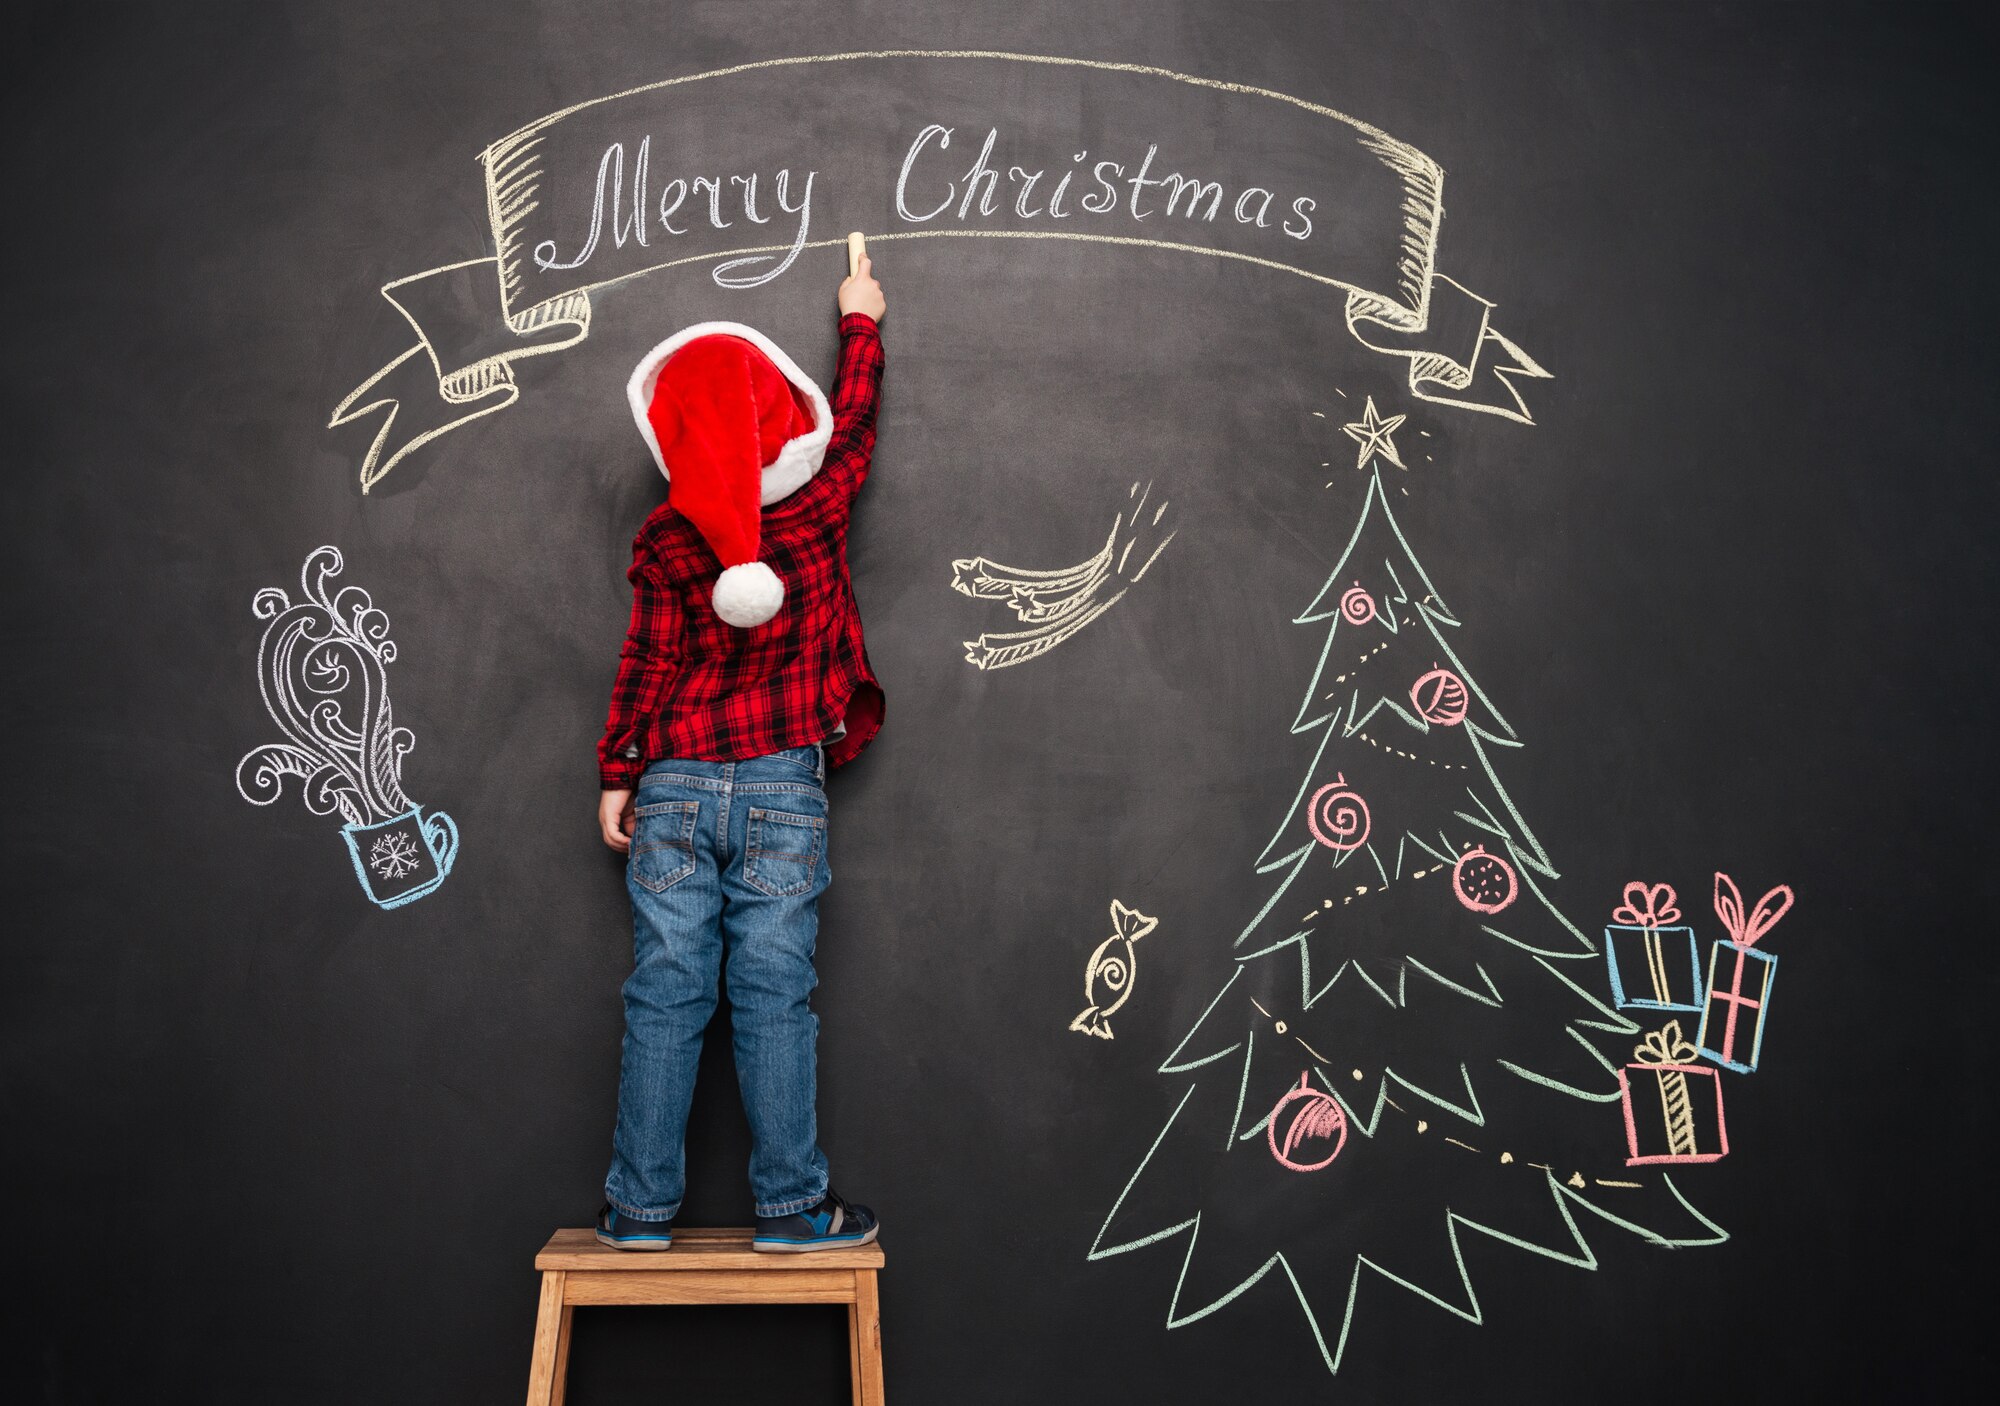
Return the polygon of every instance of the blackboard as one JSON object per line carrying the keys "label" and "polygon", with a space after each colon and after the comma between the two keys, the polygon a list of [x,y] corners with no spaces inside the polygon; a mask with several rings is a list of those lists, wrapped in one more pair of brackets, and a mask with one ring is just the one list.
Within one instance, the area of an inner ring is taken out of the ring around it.
{"label": "blackboard", "polygon": [[[702,319],[745,321],[830,378],[844,234],[866,230],[888,295],[886,403],[849,558],[888,712],[880,739],[830,780],[834,873],[819,944],[821,1134],[839,1187],[884,1215],[887,1380],[899,1401],[1388,1401],[1949,1399],[1986,1367],[1985,1029],[1996,1006],[1985,851],[1993,659],[1990,30],[1951,7],[1253,4],[963,7],[874,5],[38,7],[10,61],[8,751],[4,1185],[16,1250],[6,1334],[24,1400],[491,1401],[520,1391],[534,1310],[533,1250],[596,1209],[608,1150],[630,921],[618,862],[594,835],[594,744],[625,619],[629,537],[664,491],[623,404],[624,377],[647,346]],[[570,1399],[837,1400],[847,1378],[837,1309],[584,1312]],[[747,1140],[720,1023],[699,1076],[686,1222],[742,1223]],[[349,687],[355,779],[297,739]],[[282,657],[332,631],[352,677],[283,674]]]}

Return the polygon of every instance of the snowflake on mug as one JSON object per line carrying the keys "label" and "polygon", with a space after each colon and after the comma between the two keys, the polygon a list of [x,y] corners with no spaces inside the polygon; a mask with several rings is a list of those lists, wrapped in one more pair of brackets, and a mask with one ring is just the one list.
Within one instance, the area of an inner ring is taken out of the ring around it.
{"label": "snowflake on mug", "polygon": [[393,880],[414,872],[420,867],[417,846],[410,836],[400,831],[390,831],[377,838],[370,850],[370,866],[383,880]]}

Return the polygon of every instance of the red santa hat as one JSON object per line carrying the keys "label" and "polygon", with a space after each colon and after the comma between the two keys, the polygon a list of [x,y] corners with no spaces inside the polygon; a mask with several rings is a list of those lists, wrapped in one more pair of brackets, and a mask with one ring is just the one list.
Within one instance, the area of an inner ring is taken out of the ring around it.
{"label": "red santa hat", "polygon": [[831,434],[832,416],[825,396],[782,350],[748,326],[723,321],[692,325],[655,346],[639,363],[627,385],[633,416],[669,486],[669,503],[693,523],[724,566],[711,595],[716,613],[730,625],[746,628],[771,620],[783,602],[784,587],[774,571],[759,560],[761,508],[791,495],[820,469]]}

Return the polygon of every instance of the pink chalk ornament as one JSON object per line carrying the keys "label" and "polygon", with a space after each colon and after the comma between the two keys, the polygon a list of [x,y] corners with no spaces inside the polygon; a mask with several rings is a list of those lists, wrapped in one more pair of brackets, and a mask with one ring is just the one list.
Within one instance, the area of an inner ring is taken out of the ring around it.
{"label": "pink chalk ornament", "polygon": [[[1268,1146],[1280,1165],[1292,1171],[1307,1172],[1318,1170],[1330,1164],[1343,1150],[1347,1135],[1347,1118],[1341,1104],[1329,1094],[1312,1088],[1308,1071],[1302,1073],[1298,1084],[1287,1092],[1273,1109],[1266,1125]],[[1313,1162],[1301,1162],[1294,1157],[1301,1144],[1314,1137],[1333,1140],[1331,1149],[1324,1158]],[[1284,1127],[1281,1141],[1280,1124]]]}
{"label": "pink chalk ornament", "polygon": [[1460,903],[1469,910],[1480,913],[1498,913],[1511,906],[1518,896],[1518,880],[1513,866],[1497,855],[1488,854],[1480,845],[1460,855],[1453,869],[1453,890]]}
{"label": "pink chalk ornament", "polygon": [[1437,667],[1421,676],[1411,688],[1410,695],[1413,706],[1426,722],[1439,726],[1454,726],[1463,722],[1468,714],[1469,692],[1462,679],[1448,669]]}

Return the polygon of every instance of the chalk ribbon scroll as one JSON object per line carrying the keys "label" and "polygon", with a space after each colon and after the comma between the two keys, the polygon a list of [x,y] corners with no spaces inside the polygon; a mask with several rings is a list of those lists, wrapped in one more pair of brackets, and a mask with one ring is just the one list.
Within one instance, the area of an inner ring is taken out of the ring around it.
{"label": "chalk ribbon scroll", "polygon": [[[847,230],[866,229],[871,242],[944,238],[1047,239],[1229,259],[1300,277],[1344,293],[1344,326],[1367,349],[1404,361],[1410,394],[1432,403],[1533,423],[1517,382],[1550,374],[1492,325],[1493,304],[1436,271],[1444,170],[1423,152],[1337,110],[1274,91],[1138,65],[988,51],[901,50],[771,59],[649,84],[562,108],[500,139],[480,153],[493,253],[396,279],[380,289],[414,329],[415,341],[339,401],[328,428],[381,417],[359,471],[366,492],[417,447],[518,401],[517,362],[572,347],[589,335],[592,290],[658,270],[703,264],[720,287],[745,288],[781,275],[804,249],[844,246]],[[1074,177],[1065,209],[1052,187]],[[790,113],[785,121],[745,121],[757,113]],[[881,153],[858,167],[852,152]]]}

